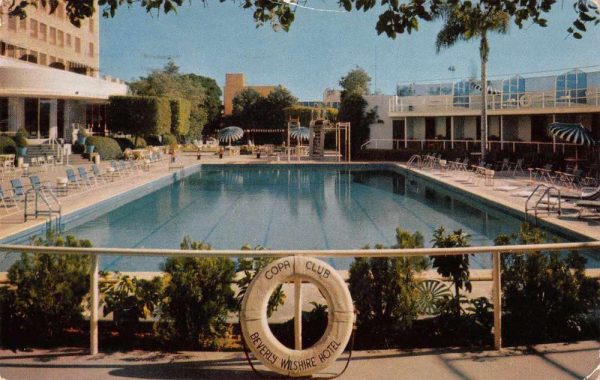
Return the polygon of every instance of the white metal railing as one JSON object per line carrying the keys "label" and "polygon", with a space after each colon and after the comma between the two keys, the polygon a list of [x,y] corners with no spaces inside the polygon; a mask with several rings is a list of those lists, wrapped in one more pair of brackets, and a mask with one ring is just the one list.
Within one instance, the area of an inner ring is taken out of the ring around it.
{"label": "white metal railing", "polygon": [[[479,140],[449,139],[371,139],[361,145],[361,150],[370,149],[379,149],[398,150],[410,148],[424,150],[428,148],[433,148],[439,150],[444,150],[453,149],[457,147],[463,147],[467,150],[478,150],[481,143]],[[531,142],[521,141],[488,141],[487,146],[487,150],[505,150],[515,152],[523,147],[534,148],[538,154],[544,151],[567,153],[571,150],[578,149],[579,145],[571,143],[557,142],[541,142],[535,141]]]}
{"label": "white metal railing", "polygon": [[[543,91],[533,91],[514,93],[489,94],[487,106],[490,111],[499,110],[561,108],[565,107],[570,108],[592,106],[600,106],[600,87],[581,89],[575,89],[560,91],[553,90]],[[392,96],[389,100],[389,113],[430,112],[435,112],[469,110],[481,110],[481,94],[472,94],[470,95],[434,95],[412,96]]]}
{"label": "white metal railing", "polygon": [[82,254],[91,256],[90,279],[90,354],[94,355],[98,353],[99,284],[99,255],[113,256],[153,257],[236,257],[240,258],[267,257],[275,258],[293,256],[350,258],[357,257],[373,257],[450,256],[473,254],[492,254],[492,300],[494,320],[494,327],[493,331],[495,348],[500,349],[502,345],[501,304],[501,254],[506,253],[525,254],[542,251],[585,250],[600,250],[600,240],[590,242],[537,244],[527,245],[487,246],[452,248],[380,249],[348,249],[326,250],[264,250],[260,251],[244,250],[188,250],[154,249],[110,248],[50,247],[44,246],[0,245],[0,252],[32,253],[43,254]]}

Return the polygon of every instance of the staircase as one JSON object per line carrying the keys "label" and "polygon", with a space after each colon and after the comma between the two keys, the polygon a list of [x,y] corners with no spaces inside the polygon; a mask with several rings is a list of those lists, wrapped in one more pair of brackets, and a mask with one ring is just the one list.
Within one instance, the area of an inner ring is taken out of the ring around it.
{"label": "staircase", "polygon": [[[58,159],[57,154],[57,145],[55,145],[53,149],[51,144],[38,144],[34,145],[28,145],[27,154],[25,158],[25,162],[30,163],[32,158],[37,157],[45,157],[51,155]],[[88,165],[90,163],[89,159],[85,158],[80,154],[71,154],[68,159],[69,165],[76,166]],[[66,156],[64,162],[66,165]]]}

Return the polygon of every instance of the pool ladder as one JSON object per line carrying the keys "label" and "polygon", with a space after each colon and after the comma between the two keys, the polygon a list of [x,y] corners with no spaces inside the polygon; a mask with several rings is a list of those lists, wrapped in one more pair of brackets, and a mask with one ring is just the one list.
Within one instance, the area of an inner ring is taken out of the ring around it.
{"label": "pool ladder", "polygon": [[[561,215],[561,194],[559,189],[553,186],[549,186],[545,184],[539,184],[528,197],[525,206],[526,221],[530,212],[532,210],[537,221],[538,215],[538,211],[542,210],[546,211],[548,215],[555,213],[559,216]],[[557,199],[556,203],[551,202],[553,198]],[[532,206],[530,206],[530,202],[534,202]],[[543,203],[545,199],[546,204]]]}
{"label": "pool ladder", "polygon": [[[38,188],[36,189],[32,188],[25,193],[24,204],[24,220],[27,221],[29,217],[33,217],[36,219],[40,216],[47,216],[47,228],[52,226],[53,219],[56,223],[56,232],[60,232],[62,225],[62,206],[55,194],[50,191],[46,191],[42,188]],[[29,212],[30,201],[33,202],[33,211]],[[40,206],[45,206],[45,208],[41,208]]]}
{"label": "pool ladder", "polygon": [[420,155],[415,154],[411,156],[406,165],[408,169],[409,168],[413,166],[414,166],[418,168],[422,168],[423,164],[422,159]]}

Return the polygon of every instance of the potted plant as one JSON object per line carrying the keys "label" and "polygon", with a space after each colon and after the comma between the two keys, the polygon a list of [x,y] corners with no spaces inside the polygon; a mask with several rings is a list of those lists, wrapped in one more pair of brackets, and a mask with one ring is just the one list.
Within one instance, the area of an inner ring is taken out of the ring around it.
{"label": "potted plant", "polygon": [[95,145],[93,145],[93,141],[90,139],[85,138],[85,144],[86,150],[85,148],[85,153],[90,154],[94,153],[95,147]]}
{"label": "potted plant", "polygon": [[78,144],[84,146],[86,141],[86,139],[89,135],[85,129],[84,128],[80,128],[78,131],[78,135],[77,142]]}
{"label": "potted plant", "polygon": [[27,152],[28,141],[27,138],[27,132],[22,128],[20,128],[15,135],[14,138],[15,143],[17,147],[17,152],[18,156],[22,157],[26,156]]}

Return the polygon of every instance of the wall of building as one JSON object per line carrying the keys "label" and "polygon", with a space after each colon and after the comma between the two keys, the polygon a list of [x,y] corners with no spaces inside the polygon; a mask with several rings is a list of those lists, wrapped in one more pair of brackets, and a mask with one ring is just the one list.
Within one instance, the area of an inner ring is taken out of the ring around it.
{"label": "wall of building", "polygon": [[64,3],[59,2],[59,6],[53,14],[49,14],[49,7],[42,7],[40,2],[37,8],[32,7],[28,8],[28,17],[22,20],[2,14],[3,21],[0,27],[0,39],[2,43],[2,50],[0,54],[12,58],[20,59],[27,55],[35,57],[36,63],[48,66],[52,64],[62,64],[68,69],[71,63],[77,65],[90,67],[88,75],[97,75],[99,68],[99,19],[97,15],[91,18],[82,21],[82,25],[79,29],[71,24],[66,14]]}
{"label": "wall of building", "polygon": [[233,100],[236,95],[246,88],[250,88],[256,91],[262,96],[268,96],[277,86],[246,86],[245,77],[243,73],[227,73],[226,76],[223,94],[224,98],[224,115],[231,115],[233,112]]}
{"label": "wall of building", "polygon": [[[389,140],[393,139],[393,127],[392,120],[389,116],[389,100],[391,96],[385,95],[369,95],[364,97],[367,102],[367,110],[377,108],[377,119],[376,123],[370,125],[370,139],[380,139]],[[392,141],[377,142],[377,148],[382,149],[392,149]]]}

